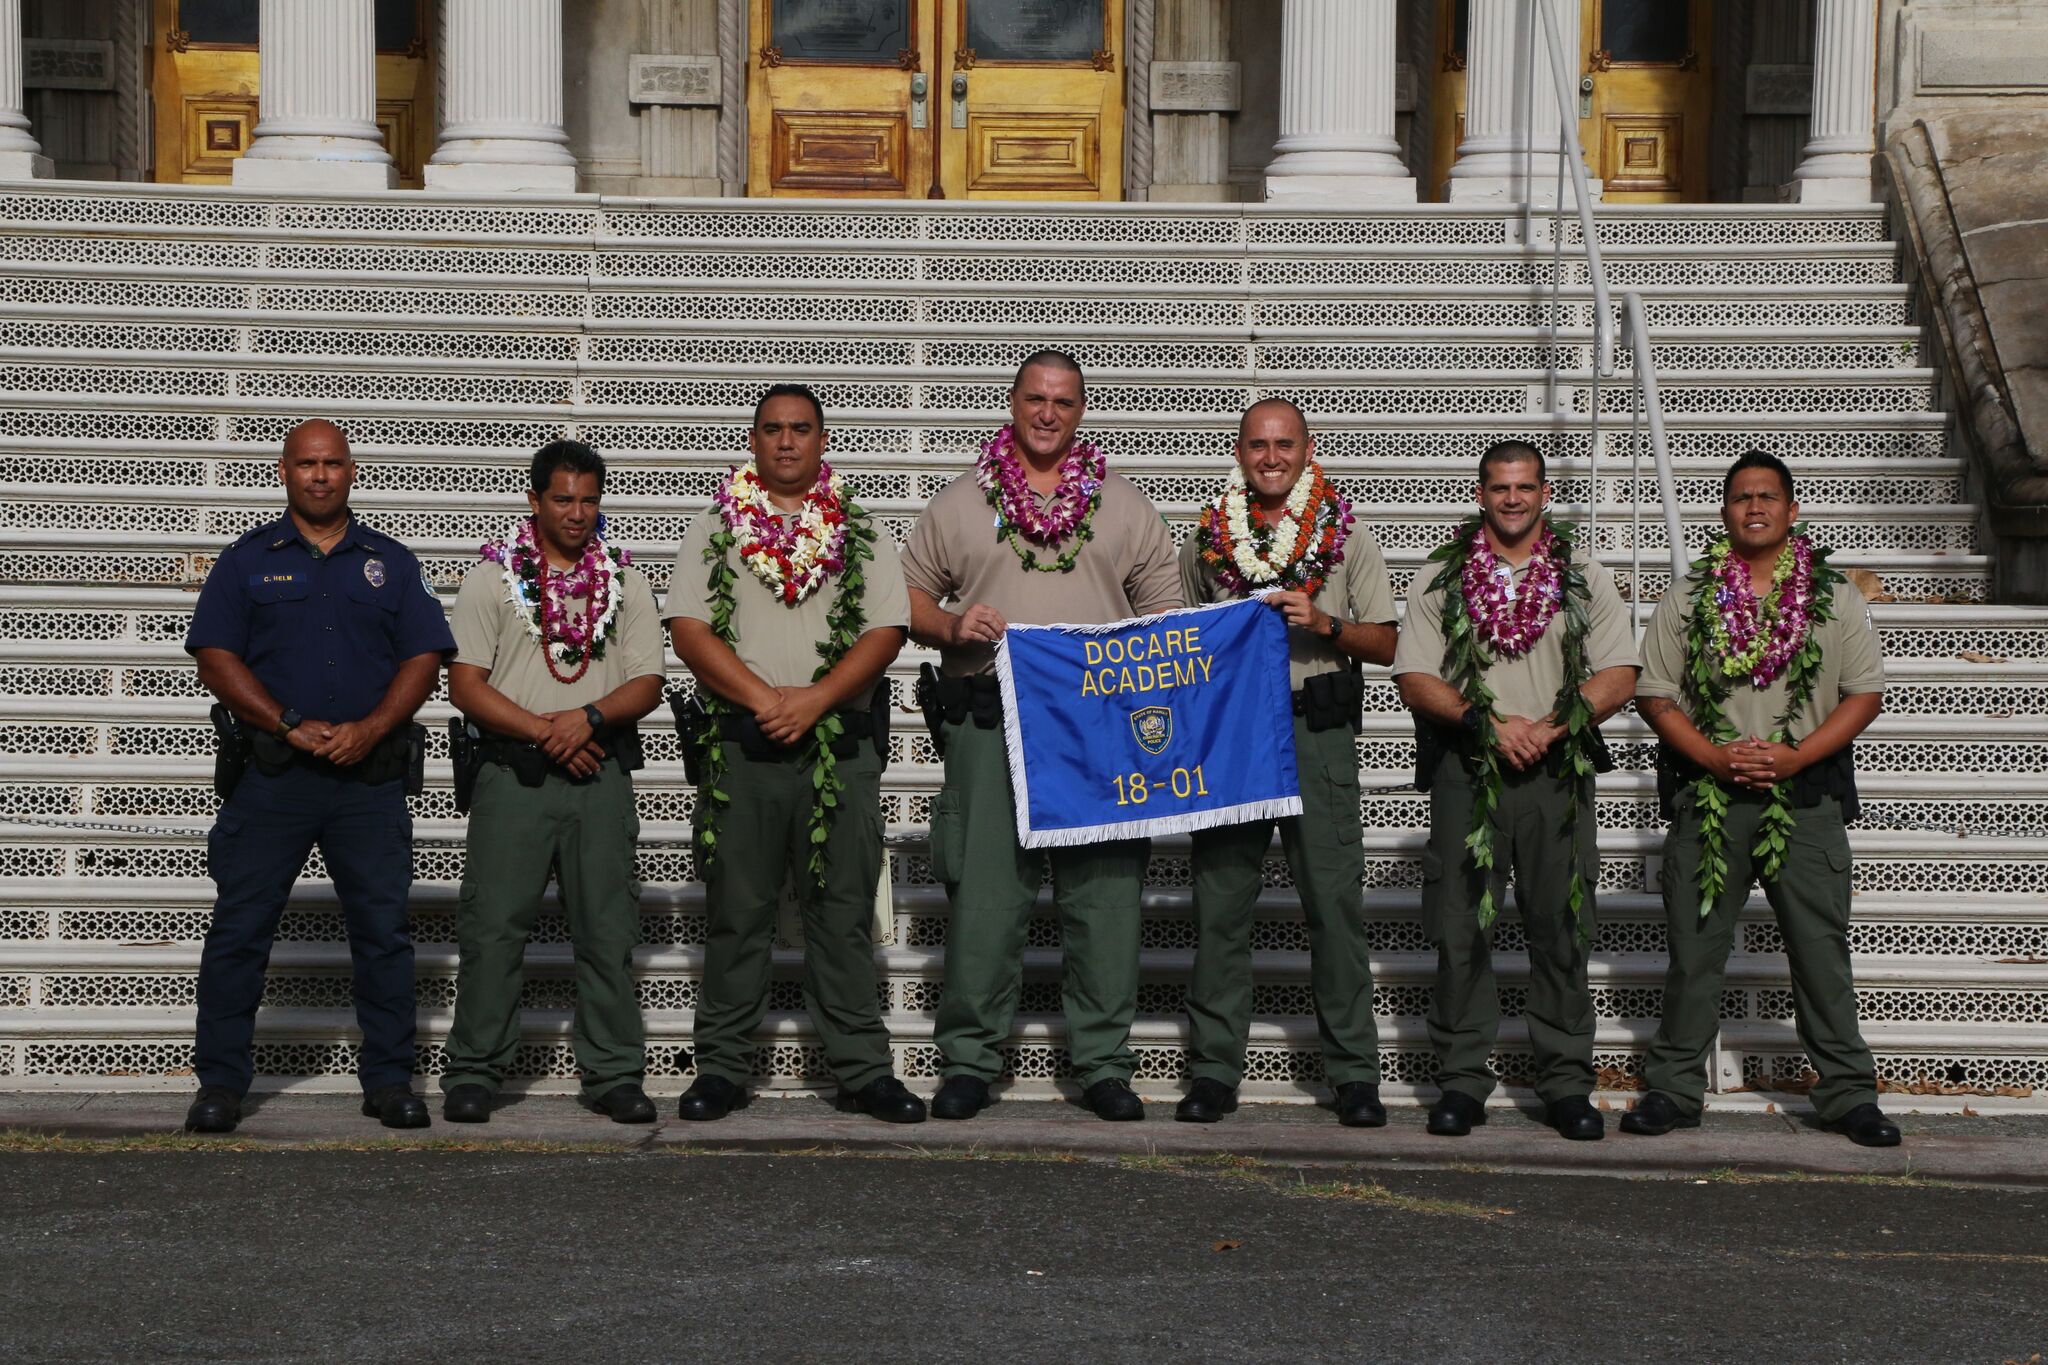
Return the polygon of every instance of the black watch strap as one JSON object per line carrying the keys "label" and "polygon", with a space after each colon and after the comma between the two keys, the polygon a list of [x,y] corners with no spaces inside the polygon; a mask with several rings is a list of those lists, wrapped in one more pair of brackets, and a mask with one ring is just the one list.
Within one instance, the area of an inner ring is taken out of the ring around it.
{"label": "black watch strap", "polygon": [[582,710],[593,731],[602,730],[606,724],[606,719],[601,710],[594,704],[584,704]]}
{"label": "black watch strap", "polygon": [[1473,705],[1468,705],[1461,714],[1460,719],[1461,727],[1468,733],[1477,734],[1481,727],[1482,714],[1479,708]]}
{"label": "black watch strap", "polygon": [[283,739],[303,722],[303,717],[296,709],[287,707],[282,711],[278,725],[274,732],[279,739]]}

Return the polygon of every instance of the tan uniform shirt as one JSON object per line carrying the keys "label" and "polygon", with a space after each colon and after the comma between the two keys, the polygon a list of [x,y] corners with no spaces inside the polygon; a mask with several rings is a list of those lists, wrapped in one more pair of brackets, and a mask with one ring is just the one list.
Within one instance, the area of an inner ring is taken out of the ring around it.
{"label": "tan uniform shirt", "polygon": [[[839,592],[839,577],[829,578],[797,605],[785,604],[730,550],[726,556],[735,571],[733,627],[737,640],[733,650],[751,672],[772,687],[809,685],[822,661],[816,647],[830,636],[828,619]],[[704,557],[723,518],[715,507],[694,517],[680,545],[662,620],[690,619],[710,624],[711,611],[706,584],[710,568]],[[864,630],[892,627],[908,629],[909,607],[897,551],[887,537],[878,534],[872,545],[873,557],[862,563]],[[844,703],[847,710],[866,706],[873,690],[871,686]]]}
{"label": "tan uniform shirt", "polygon": [[[458,649],[453,662],[489,669],[489,684],[515,704],[538,714],[569,709],[596,702],[633,678],[665,674],[662,636],[652,591],[643,575],[629,566],[619,570],[615,582],[622,598],[602,659],[596,659],[578,681],[566,685],[554,679],[529,626],[530,618],[513,605],[506,590],[503,566],[485,560],[466,572],[454,606],[451,625]],[[571,612],[580,611],[580,599],[569,603]],[[575,668],[555,666],[566,674]]]}
{"label": "tan uniform shirt", "polygon": [[[906,583],[939,601],[989,605],[1012,625],[1097,624],[1184,607],[1172,540],[1157,510],[1133,484],[1116,473],[1108,474],[1092,522],[1092,539],[1082,546],[1070,572],[1027,571],[1013,547],[996,535],[993,512],[971,473],[952,480],[929,504],[905,544],[902,567]],[[949,676],[982,673],[993,668],[994,646],[978,642],[942,652],[942,667]],[[1041,563],[1055,559],[1064,546],[1034,549]]]}
{"label": "tan uniform shirt", "polygon": [[[1814,732],[1845,696],[1884,692],[1885,676],[1878,638],[1864,596],[1846,579],[1833,590],[1834,617],[1816,626],[1822,659],[1813,695],[1794,717],[1788,735],[1795,742]],[[1697,575],[1688,575],[1683,585],[1667,592],[1654,612],[1643,643],[1644,670],[1636,688],[1639,696],[1666,698],[1685,704],[1686,642]],[[1761,689],[1744,677],[1732,678],[1723,711],[1740,737],[1770,738],[1785,707],[1790,670]]]}
{"label": "tan uniform shirt", "polygon": [[[1382,552],[1374,534],[1355,521],[1343,546],[1343,557],[1311,599],[1316,608],[1354,624],[1394,623],[1396,615]],[[1309,676],[1348,669],[1353,661],[1327,638],[1302,629],[1288,629],[1291,686],[1298,691]],[[1199,556],[1199,536],[1190,536],[1180,549],[1179,562],[1183,592],[1190,606],[1233,600],[1233,595]]]}
{"label": "tan uniform shirt", "polygon": [[[1495,659],[1481,646],[1485,684],[1495,694],[1497,714],[1537,719],[1552,712],[1564,680],[1562,653],[1565,613],[1554,614],[1538,642],[1520,658]],[[1393,675],[1416,673],[1442,679],[1446,641],[1442,626],[1443,592],[1427,590],[1441,566],[1432,562],[1416,573],[1392,668]],[[1586,645],[1591,673],[1618,666],[1639,667],[1628,618],[1609,570],[1595,561],[1583,567],[1590,600],[1590,619]],[[1527,572],[1527,563],[1512,573],[1518,591]]]}

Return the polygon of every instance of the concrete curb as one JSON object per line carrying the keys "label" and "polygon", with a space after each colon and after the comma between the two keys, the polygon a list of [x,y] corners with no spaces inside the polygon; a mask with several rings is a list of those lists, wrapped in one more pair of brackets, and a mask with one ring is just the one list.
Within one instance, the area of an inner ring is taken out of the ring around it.
{"label": "concrete curb", "polygon": [[[231,1142],[245,1146],[292,1148],[326,1144],[510,1146],[553,1144],[623,1152],[826,1153],[967,1159],[1191,1160],[1238,1156],[1269,1163],[1390,1169],[1471,1166],[1494,1170],[1636,1178],[1678,1178],[1722,1174],[1880,1177],[2048,1187],[2048,1118],[1998,1116],[1900,1116],[1905,1142],[1892,1150],[1863,1149],[1802,1119],[1779,1114],[1708,1115],[1702,1127],[1652,1139],[1617,1133],[1612,1112],[1604,1141],[1567,1143],[1529,1112],[1496,1103],[1486,1124],[1464,1140],[1430,1137],[1417,1110],[1396,1110],[1383,1130],[1343,1129],[1325,1109],[1295,1105],[1249,1105],[1217,1125],[1173,1122],[1169,1106],[1155,1102],[1143,1123],[1106,1124],[1073,1103],[1021,1101],[999,1103],[973,1122],[888,1126],[815,1100],[763,1097],[717,1124],[681,1123],[667,1102],[654,1125],[624,1126],[606,1122],[565,1097],[508,1100],[487,1125],[449,1125],[437,1113],[430,1129],[394,1133],[361,1116],[355,1099],[342,1096],[271,1096],[255,1099]],[[0,1096],[0,1130],[103,1141],[178,1133],[188,1095],[40,1095]]]}

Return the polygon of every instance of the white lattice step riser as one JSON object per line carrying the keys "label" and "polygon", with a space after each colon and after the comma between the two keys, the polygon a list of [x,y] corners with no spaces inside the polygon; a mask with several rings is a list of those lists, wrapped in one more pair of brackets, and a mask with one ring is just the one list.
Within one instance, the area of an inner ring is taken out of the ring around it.
{"label": "white lattice step riser", "polygon": [[[417,326],[479,319],[544,329],[583,322],[651,327],[703,323],[734,325],[811,323],[853,330],[921,324],[941,328],[1054,327],[1101,336],[1110,328],[1190,328],[1225,333],[1317,334],[1398,327],[1543,328],[1591,329],[1594,303],[1586,286],[1567,284],[1553,290],[1559,301],[1530,298],[1530,284],[1324,285],[1246,295],[1247,286],[1172,289],[1103,285],[1084,290],[1034,290],[1026,297],[949,288],[777,292],[743,280],[691,292],[646,285],[631,288],[518,288],[473,281],[279,283],[258,276],[242,283],[198,282],[170,273],[120,267],[42,266],[0,272],[0,302],[24,313],[75,318],[106,308],[106,320],[188,314],[195,320],[238,320],[253,313],[265,321]],[[1746,320],[1757,329],[1899,327],[1914,321],[1910,291],[1889,283],[1779,285],[1641,285],[1650,327],[1740,329]]]}
{"label": "white lattice step riser", "polygon": [[[1946,792],[1934,794],[1910,790],[1920,785],[1895,774],[1860,773],[1861,813],[1858,834],[1867,838],[1893,830],[1947,829],[1988,837],[2048,838],[2048,783],[2036,774],[2006,774],[2018,793],[1973,799]],[[53,773],[50,782],[18,777],[10,781],[0,817],[45,816],[175,818],[210,817],[219,806],[207,775],[195,771],[187,782],[118,783],[80,780]],[[1596,802],[1596,824],[1602,830],[1661,830],[1664,826],[1654,791],[1637,782],[1609,779]],[[694,817],[695,791],[681,787],[681,774],[650,769],[652,777],[635,792],[640,815],[644,821],[686,821]],[[1429,801],[1425,795],[1363,797],[1360,816],[1367,827],[1378,831],[1421,830],[1429,827]],[[882,817],[892,825],[928,825],[930,796],[897,790],[882,795]],[[451,789],[437,782],[409,804],[419,819],[457,820]],[[1406,780],[1411,771],[1366,775],[1395,782]],[[1892,793],[1893,785],[1907,786],[1908,792]]]}
{"label": "white lattice step riser", "polygon": [[[2038,841],[1890,834],[1864,838],[1852,872],[1857,891],[1950,895],[2041,895],[2048,892],[2048,866]],[[147,844],[86,839],[54,844],[48,831],[37,831],[34,842],[16,842],[20,835],[0,835],[0,877],[110,879],[145,877],[204,878],[206,853],[200,836],[169,837]],[[1604,891],[1641,891],[1649,884],[1651,860],[1661,856],[1663,833],[1655,830],[1619,830],[1602,836],[1599,887]],[[1367,830],[1363,885],[1369,890],[1420,890],[1420,834]],[[648,888],[697,882],[693,853],[686,840],[643,834],[636,858],[636,879]],[[459,842],[443,842],[428,829],[414,842],[415,881],[453,885],[461,880],[464,850]],[[904,846],[892,855],[892,881],[898,887],[933,887],[928,861],[916,849],[924,830],[899,826],[893,833]],[[1156,840],[1146,882],[1156,888],[1186,887],[1191,883],[1184,841]],[[1288,885],[1284,863],[1267,863],[1268,885]],[[325,878],[324,864],[317,851],[307,864],[306,876]],[[1942,856],[1930,857],[1929,839],[1945,846]]]}
{"label": "white lattice step riser", "polygon": [[[50,501],[117,501],[180,505],[199,527],[216,525],[211,515],[245,505],[276,510],[282,505],[274,458],[168,456],[156,461],[0,450],[0,483],[38,487]],[[1474,452],[1484,448],[1486,434],[1446,434],[1441,453],[1370,457],[1355,453],[1369,438],[1360,432],[1318,437],[1318,458],[1363,516],[1397,515],[1421,503],[1464,510],[1477,483]],[[518,506],[528,455],[485,451],[472,463],[437,463],[359,452],[353,506],[373,521],[391,509],[423,505],[483,512]],[[1794,452],[1787,454],[1804,507],[1859,506],[1872,511],[1954,503],[1964,495],[1960,470],[1953,460]],[[659,457],[607,453],[607,504],[614,515],[655,506],[691,514],[703,507],[745,444],[736,431],[713,447]],[[1157,503],[1199,505],[1213,497],[1230,465],[1230,437],[1220,432],[1206,438],[1207,450],[1172,455],[1118,450],[1115,467]],[[832,452],[857,498],[926,502],[970,467],[956,455],[935,453],[915,468],[887,455]],[[1631,448],[1624,433],[1616,433],[1596,484],[1586,475],[1584,454],[1552,459],[1550,473],[1556,505],[1579,509],[1596,486],[1605,509],[1661,505],[1655,478],[1630,473]],[[1717,509],[1727,461],[1688,455],[1675,461],[1674,483],[1683,507]]]}
{"label": "white lattice step riser", "polygon": [[[38,610],[0,607],[0,642],[35,641],[69,645],[91,642],[134,644],[181,643],[190,624],[189,606],[124,611],[50,608]],[[1967,652],[1990,662],[2048,659],[2048,621],[2022,624],[1932,626],[1896,624],[1878,617],[1884,655],[1890,660],[1957,659]],[[913,673],[899,667],[900,686],[906,685]]]}
{"label": "white lattice step riser", "polygon": [[[418,331],[368,331],[0,321],[0,361],[36,362],[69,350],[82,362],[105,360],[249,368],[254,358],[293,366],[326,361],[344,369],[370,369],[388,359],[436,359],[467,369],[516,363],[524,370],[582,369],[591,374],[674,366],[836,373],[855,371],[986,372],[1004,377],[1030,348],[1013,338],[956,340],[771,337],[703,337]],[[1177,371],[1193,382],[1246,373],[1311,374],[1378,372],[1443,373],[1513,371],[1544,375],[1554,361],[1562,371],[1587,376],[1598,360],[1588,337],[1579,336],[1558,347],[1535,336],[1448,344],[1419,337],[1389,342],[1191,342],[1130,337],[1120,342],[1077,342],[1063,346],[1096,380]],[[1652,351],[1660,376],[1738,371],[1829,373],[1920,368],[1917,333],[1900,336],[1783,343],[1748,340],[1664,343]],[[1632,353],[1617,356],[1624,370],[1632,368]]]}
{"label": "white lattice step riser", "polygon": [[[53,1015],[69,1010],[158,1010],[195,1005],[196,969],[174,973],[115,972],[0,974],[0,1008],[34,1010]],[[1859,988],[1858,1015],[1865,1022],[1965,1021],[1973,1024],[2048,1025],[2048,989],[1892,990]],[[339,969],[314,973],[282,970],[273,962],[263,1000],[264,1008],[351,1010],[353,985],[345,961]],[[1412,1025],[1428,1015],[1434,959],[1420,964],[1376,964],[1375,1016],[1388,1024]],[[1663,1009],[1662,967],[1634,972],[1635,985],[1594,985],[1590,991],[1595,1017],[1603,1024],[1656,1023]],[[1279,973],[1257,963],[1252,1012],[1257,1022],[1270,1026],[1315,1019],[1317,1010],[1305,971]],[[1729,1023],[1791,1024],[1797,1015],[1789,978],[1780,960],[1776,984],[1723,990],[1719,1017]],[[551,956],[528,961],[519,1005],[523,1011],[563,1011],[575,1003],[573,972]],[[699,1002],[700,975],[636,973],[636,995],[643,1011],[695,1010]],[[925,1028],[938,1007],[941,982],[933,980],[878,981],[878,1005],[889,1016],[922,1015]],[[1186,981],[1151,981],[1139,986],[1138,1021],[1168,1023],[1186,1013]],[[451,964],[420,961],[414,997],[422,1011],[449,1010],[456,1004],[456,981]],[[1502,1016],[1521,1015],[1528,995],[1527,968],[1518,954],[1500,953],[1495,958]],[[778,965],[767,1009],[799,1016],[799,1028],[812,1032],[805,1010],[799,961]],[[1017,1007],[1023,1015],[1059,1013],[1060,982],[1041,971],[1028,972]],[[421,959],[448,956],[429,951]]]}
{"label": "white lattice step riser", "polygon": [[[514,490],[533,449],[559,437],[580,438],[626,466],[659,458],[703,461],[702,478],[740,455],[750,408],[709,417],[659,421],[452,419],[404,420],[309,405],[290,415],[219,414],[25,407],[0,410],[0,442],[68,445],[94,455],[125,446],[169,457],[131,481],[162,484],[184,445],[213,455],[240,445],[249,457],[242,469],[251,487],[275,478],[275,454],[285,434],[303,416],[329,416],[347,429],[359,460],[402,466],[423,450],[459,450],[476,460],[500,464],[493,487]],[[1762,442],[1786,459],[1935,460],[1946,457],[1946,416],[1931,414],[1785,415],[1765,425],[1747,416],[1674,419],[1667,432],[1673,459],[1722,464]],[[1561,414],[1508,421],[1400,416],[1367,419],[1321,416],[1315,423],[1318,447],[1332,458],[1442,459],[1468,469],[1485,446],[1498,439],[1534,440],[1569,474],[1591,446],[1586,414]],[[830,419],[833,448],[842,460],[869,454],[891,462],[928,460],[942,467],[969,460],[1002,420],[1007,407],[972,416],[882,423]],[[1200,423],[1088,424],[1084,432],[1121,462],[1194,460],[1205,472],[1230,449],[1235,420]],[[1629,453],[1627,423],[1603,422],[1611,462]],[[50,480],[31,463],[22,481]]]}
{"label": "white lattice step riser", "polygon": [[[2002,1095],[2026,1102],[2048,1087],[2048,1058],[2032,1054],[1953,1050],[1877,1051],[1880,1086],[1893,1095]],[[0,1074],[24,1078],[103,1077],[115,1080],[148,1077],[189,1077],[190,1043],[149,1039],[40,1038],[0,1043]],[[344,1035],[325,1041],[293,1041],[263,1036],[255,1049],[256,1070],[264,1077],[333,1077],[346,1089],[354,1086],[355,1048]],[[1277,1045],[1260,1037],[1247,1051],[1247,1084],[1321,1083],[1320,1051],[1312,1044]],[[752,1074],[771,1085],[804,1086],[830,1083],[820,1046],[792,1040],[760,1045]],[[578,1075],[570,1045],[544,1036],[522,1042],[509,1069],[514,1080],[570,1080]],[[1800,1088],[1811,1081],[1810,1067],[1793,1042],[1777,1053],[1725,1054],[1751,1086],[1788,1082]],[[1049,1042],[1014,1042],[1004,1046],[1005,1076],[1027,1081],[1071,1080],[1064,1050]],[[1380,1057],[1384,1080],[1393,1085],[1427,1085],[1436,1077],[1436,1058],[1418,1039],[1384,1039]],[[1617,1047],[1604,1040],[1593,1056],[1602,1089],[1640,1087],[1641,1041]],[[1186,1078],[1186,1053],[1179,1045],[1135,1044],[1138,1083],[1170,1083]],[[674,1090],[695,1073],[685,1044],[656,1044],[648,1050],[647,1075],[657,1089]],[[1526,1085],[1536,1069],[1528,1052],[1512,1050],[1524,1034],[1517,1020],[1503,1020],[1502,1042],[1489,1064],[1511,1084]],[[929,1043],[903,1042],[894,1046],[896,1073],[915,1083],[938,1080],[940,1057]],[[423,1038],[417,1070],[426,1077],[440,1074],[446,1064],[438,1040]]]}
{"label": "white lattice step riser", "polygon": [[[764,386],[758,370],[727,379],[627,379],[566,375],[426,375],[405,371],[254,367],[0,364],[0,395],[48,404],[54,396],[118,399],[142,396],[218,400],[214,407],[235,412],[254,400],[393,403],[415,408],[472,405],[513,408],[572,406],[580,419],[600,420],[626,409],[749,410]],[[1141,384],[1097,381],[1089,389],[1090,412],[1104,426],[1174,412],[1232,419],[1260,397],[1288,397],[1315,419],[1383,414],[1455,414],[1463,417],[1518,416],[1542,410],[1544,377],[1533,370],[1525,374],[1437,374],[1422,388],[1413,377],[1335,371],[1301,380],[1271,375],[1255,385],[1239,377],[1210,376],[1200,383]],[[1728,383],[1729,376],[1669,376],[1661,389],[1666,414],[1930,412],[1934,393],[1933,373],[1917,369],[1891,376],[1798,374]],[[843,420],[871,424],[885,416],[957,419],[961,413],[1006,411],[1010,378],[979,382],[912,373],[873,383],[811,376],[790,368],[788,378],[813,380],[820,400]],[[1593,396],[1583,376],[1566,375],[1557,403],[1566,411],[1589,412]],[[1600,391],[1602,412],[1627,416],[1638,399],[1632,386],[1615,381]]]}
{"label": "white lattice step riser", "polygon": [[[88,500],[69,490],[26,488],[0,495],[0,531],[136,533],[149,537],[210,537],[224,543],[280,514],[275,493],[222,498],[227,505],[195,506],[173,492],[150,500],[123,490],[118,501]],[[1977,552],[1978,508],[1968,503],[1911,507],[1831,507],[1809,499],[1802,503],[1802,519],[1824,543],[1839,551],[1866,550],[1912,554]],[[440,503],[427,511],[364,500],[358,510],[381,530],[409,544],[456,539],[480,543],[500,535],[511,513],[480,497],[473,509],[417,497],[407,501]],[[1467,513],[1470,504],[1384,503],[1360,508],[1384,551],[1429,551],[1442,542],[1448,528]],[[660,503],[645,513],[616,506],[606,513],[613,541],[631,548],[677,542],[687,521],[705,511],[695,499]],[[1642,546],[1661,552],[1668,542],[1659,504],[1636,509],[1612,505],[1598,509],[1593,549],[1601,555],[1625,556],[1634,542],[1631,516],[1640,513]],[[1683,507],[1688,545],[1696,553],[1721,533],[1717,505]],[[1207,505],[1201,502],[1158,502],[1159,509],[1184,540]],[[866,497],[868,510],[893,520],[913,519],[922,503],[907,499]],[[1188,480],[1208,491],[1220,480]]]}
{"label": "white lattice step riser", "polygon": [[[1951,894],[1940,901],[1940,918],[1917,892],[1859,892],[1848,936],[1867,988],[2048,983],[2048,924],[2030,913],[2025,896]],[[133,896],[135,883],[105,880],[71,885],[75,902],[46,907],[33,884],[10,891],[25,902],[0,901],[0,951],[19,970],[29,959],[55,969],[101,962],[111,950],[124,962],[151,963],[203,940],[210,918],[211,882],[169,883],[160,898]],[[1595,980],[1609,980],[1617,962],[1634,963],[1629,969],[1660,974],[1668,947],[1663,900],[1654,892],[1606,889],[1601,896],[1591,949]],[[939,888],[928,885],[898,887],[894,936],[883,948],[889,975],[939,980],[950,919]],[[1299,907],[1287,886],[1284,863],[1271,862],[1267,888],[1247,936],[1263,976],[1300,974],[1312,947]],[[348,929],[328,883],[298,882],[277,934],[279,968],[345,950]],[[654,955],[702,947],[706,933],[702,884],[648,888],[643,897],[639,942]],[[1421,961],[1434,951],[1415,889],[1368,892],[1364,914],[1367,942],[1377,958],[1408,953]],[[1152,971],[1184,976],[1196,944],[1196,925],[1185,890],[1148,896],[1140,939]],[[1785,946],[1769,905],[1753,889],[1732,944],[1731,981],[1778,977]],[[456,940],[453,884],[415,886],[411,913],[419,944],[450,944]],[[1040,912],[1027,921],[1025,939],[1034,971],[1052,973],[1061,935],[1048,901],[1041,899]],[[570,940],[569,924],[552,900],[536,920],[530,941],[536,954],[559,953]],[[1512,893],[1495,931],[1497,953],[1525,952],[1526,940]]]}

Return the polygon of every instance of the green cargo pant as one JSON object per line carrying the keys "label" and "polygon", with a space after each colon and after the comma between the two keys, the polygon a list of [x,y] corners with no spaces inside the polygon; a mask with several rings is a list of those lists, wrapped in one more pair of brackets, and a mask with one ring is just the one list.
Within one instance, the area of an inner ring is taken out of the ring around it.
{"label": "green cargo pant", "polygon": [[519,1039],[519,1004],[526,943],[538,917],[551,872],[557,881],[574,951],[576,999],[573,1044],[585,1098],[594,1099],[622,1083],[641,1081],[646,1070],[643,1027],[632,971],[632,953],[639,939],[639,885],[634,875],[638,825],[631,777],[608,758],[595,780],[579,784],[552,770],[539,788],[522,787],[509,769],[491,762],[481,766],[472,803],[456,926],[459,945],[457,997],[442,1089],[472,1083],[496,1092],[510,1067]]}
{"label": "green cargo pant", "polygon": [[[932,871],[947,889],[952,911],[947,943],[945,988],[935,1022],[935,1040],[944,1060],[944,1074],[996,1079],[1004,1066],[998,1047],[1008,1039],[1021,988],[1024,932],[1040,887],[1043,851],[1020,849],[1002,729],[980,729],[970,720],[945,724],[945,782],[932,808]],[[1128,1041],[1137,1001],[1141,890],[1150,841],[1128,840],[1049,849],[1063,948],[1062,1000],[1073,1073],[1084,1086],[1109,1078],[1130,1079],[1137,1063]]]}
{"label": "green cargo pant", "polygon": [[1303,810],[1301,816],[1212,828],[1193,834],[1193,900],[1199,940],[1188,996],[1190,1073],[1234,1088],[1241,1083],[1253,1004],[1251,930],[1264,859],[1276,823],[1309,931],[1311,981],[1326,1078],[1333,1087],[1356,1081],[1377,1084],[1380,1080],[1371,972],[1362,907],[1363,851],[1356,752],[1349,727],[1311,732],[1297,715],[1294,728]]}
{"label": "green cargo pant", "polygon": [[[1821,1120],[1832,1123],[1857,1105],[1877,1102],[1874,1060],[1860,1033],[1847,933],[1851,905],[1850,850],[1838,800],[1825,797],[1818,806],[1794,810],[1795,826],[1780,876],[1762,883],[1787,947],[1798,1036],[1819,1078],[1809,1096]],[[1681,791],[1665,846],[1662,881],[1670,943],[1661,1025],[1644,1060],[1647,1087],[1666,1094],[1689,1116],[1702,1110],[1708,1057],[1719,1026],[1721,988],[1739,912],[1757,875],[1749,852],[1764,805],[1760,797],[1733,798],[1725,823],[1728,869],[1722,892],[1710,913],[1701,917],[1698,890],[1699,824],[1691,792]]]}
{"label": "green cargo pant", "polygon": [[874,900],[883,854],[879,760],[870,744],[835,765],[844,785],[825,850],[827,869],[822,891],[815,890],[809,866],[814,763],[747,759],[738,743],[726,742],[723,788],[731,798],[718,827],[717,855],[707,874],[708,922],[704,969],[694,1029],[696,1071],[743,1085],[752,1073],[753,1035],[765,1011],[770,983],[774,928],[784,880],[793,879],[802,910],[805,997],[832,1075],[843,1089],[856,1090],[893,1072],[888,1034],[879,1010],[872,930]]}
{"label": "green cargo pant", "polygon": [[[1502,905],[1511,871],[1529,950],[1529,978],[1524,1017],[1536,1065],[1535,1090],[1545,1102],[1591,1093],[1595,1079],[1592,1058],[1596,1018],[1587,983],[1587,952],[1566,901],[1571,871],[1570,846],[1561,831],[1570,796],[1566,782],[1541,772],[1524,775],[1506,770],[1499,802],[1493,815],[1495,904]],[[1431,837],[1423,858],[1425,926],[1439,948],[1435,986],[1426,1024],[1438,1058],[1440,1085],[1483,1101],[1496,1084],[1487,1062],[1498,1032],[1499,1000],[1491,956],[1493,933],[1481,931],[1476,912],[1484,887],[1464,842],[1471,829],[1473,782],[1460,756],[1446,754],[1431,784]],[[1598,864],[1594,813],[1589,803],[1580,814],[1581,865],[1586,883],[1585,919],[1592,925]]]}

